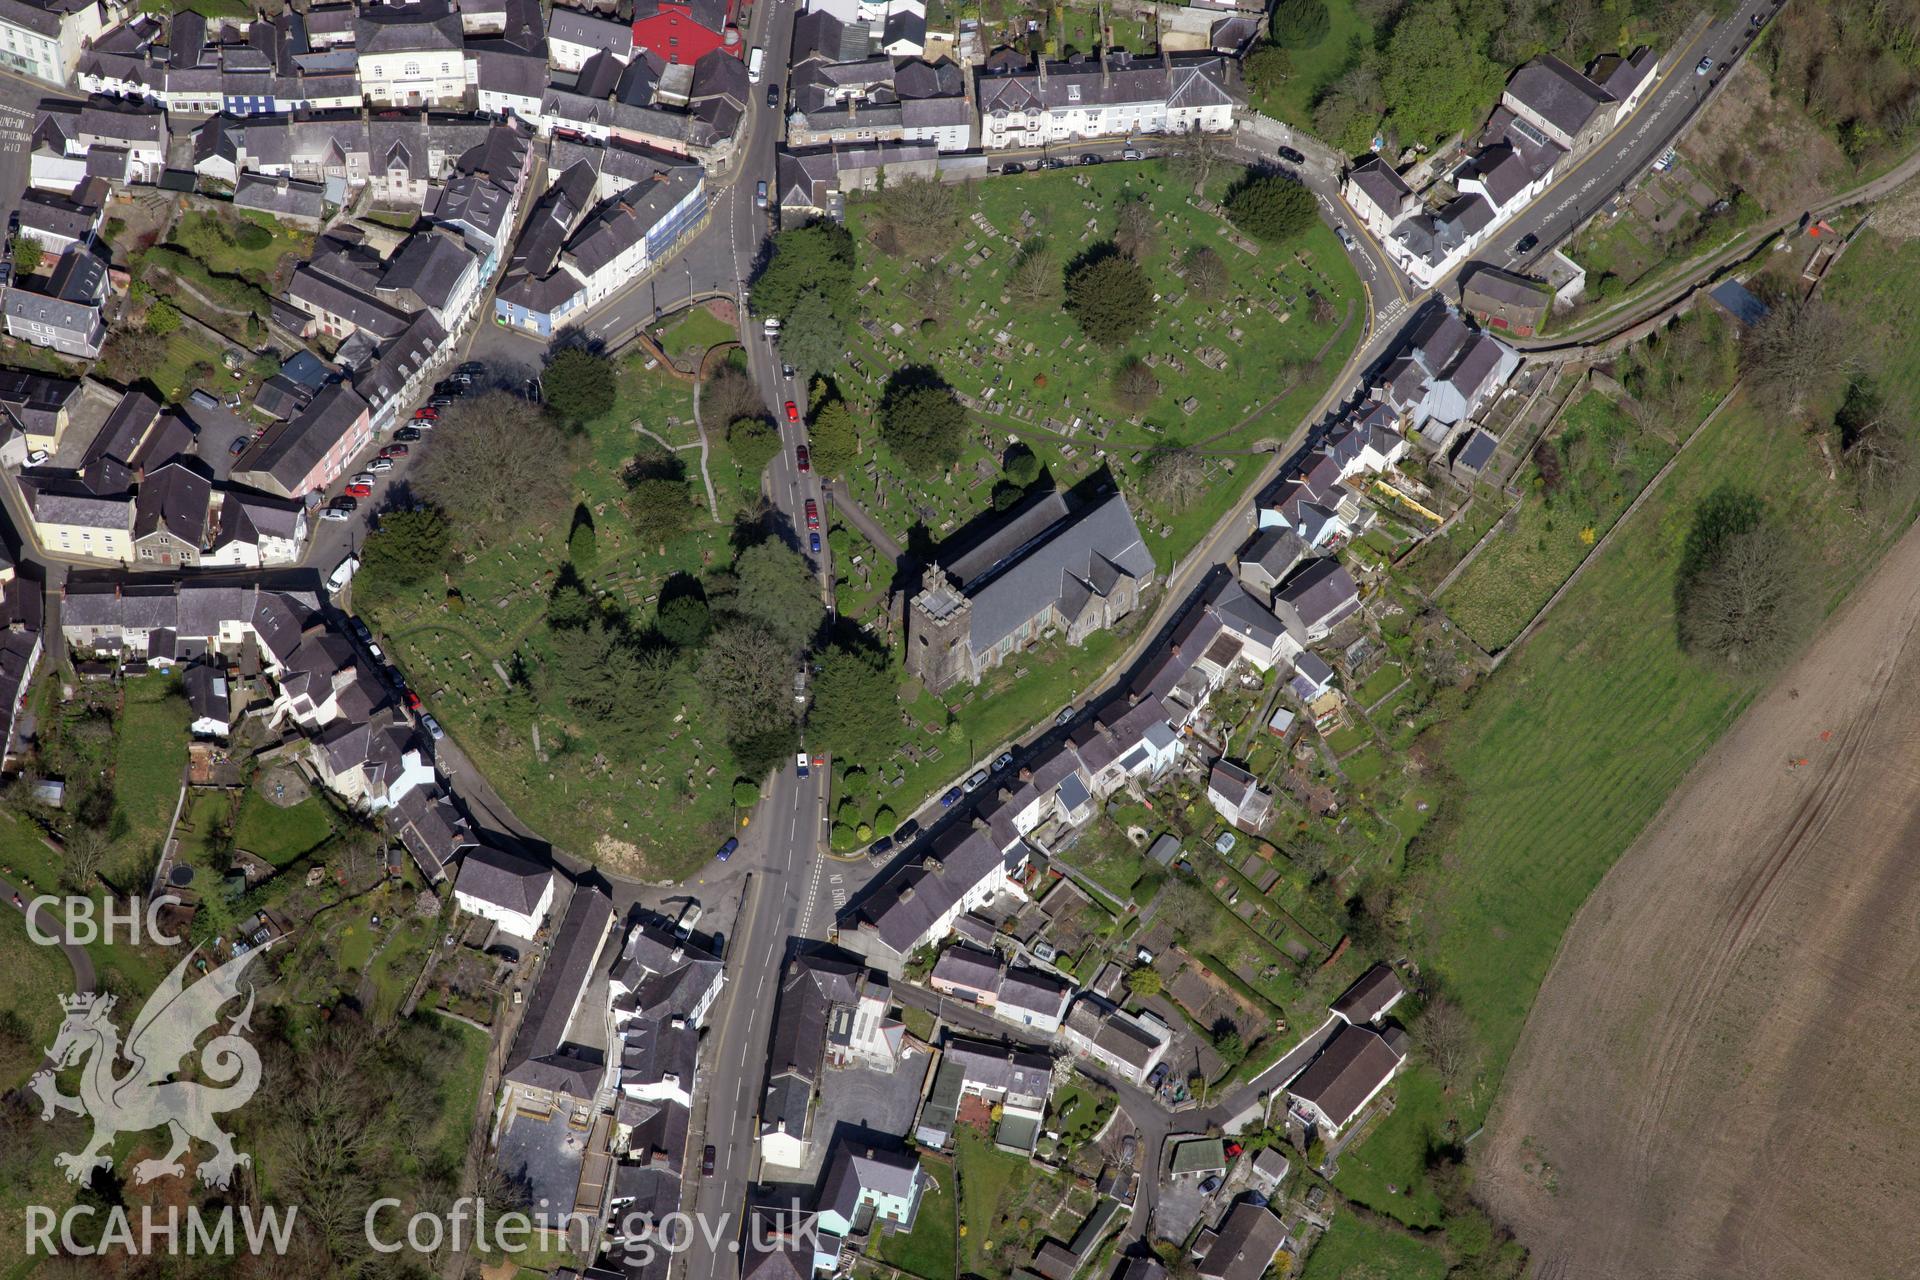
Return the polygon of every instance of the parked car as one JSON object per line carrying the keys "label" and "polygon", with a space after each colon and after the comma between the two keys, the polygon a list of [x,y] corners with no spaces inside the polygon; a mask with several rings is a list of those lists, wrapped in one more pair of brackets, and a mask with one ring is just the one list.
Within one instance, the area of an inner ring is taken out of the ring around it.
{"label": "parked car", "polygon": [[1075,709],[1070,705],[1061,710],[1055,717],[1055,722],[1056,726],[1064,726],[1072,720],[1075,714]]}
{"label": "parked car", "polygon": [[350,617],[348,626],[356,638],[363,642],[371,641],[372,637],[371,629],[363,620],[357,617]]}
{"label": "parked car", "polygon": [[1007,175],[1017,175],[1022,173],[1026,170],[1024,164],[1010,161],[1003,165],[1001,172]]}
{"label": "parked car", "polygon": [[1356,250],[1356,243],[1350,231],[1342,224],[1336,224],[1335,228],[1337,236],[1345,248],[1350,251]]}
{"label": "parked car", "polygon": [[795,368],[789,363],[782,363],[782,376],[787,379],[792,379],[795,375]]}
{"label": "parked car", "polygon": [[330,509],[336,509],[351,512],[357,509],[358,503],[356,496],[344,495],[333,499],[330,504]]}
{"label": "parked car", "polygon": [[737,837],[729,837],[719,848],[716,855],[718,861],[725,862],[729,859],[733,852],[737,850],[739,843]]}
{"label": "parked car", "polygon": [[969,793],[973,792],[986,783],[989,778],[989,771],[983,768],[970,775],[963,784],[964,790]]}
{"label": "parked car", "polygon": [[350,519],[352,514],[349,510],[333,506],[329,506],[321,511],[320,518],[327,521],[345,521]]}
{"label": "parked car", "polygon": [[[46,462],[49,456],[49,451],[42,449],[34,449],[27,454],[24,461],[25,467],[36,467]],[[244,440],[241,445],[244,449]]]}
{"label": "parked car", "polygon": [[1696,75],[1705,76],[1711,72],[1715,64],[1711,57],[1703,57],[1696,66]]}
{"label": "parked car", "polygon": [[771,109],[777,109],[780,101],[780,87],[776,84],[769,84],[767,92],[767,106]]}
{"label": "parked car", "polygon": [[1150,1089],[1159,1089],[1167,1079],[1169,1072],[1168,1064],[1163,1062],[1154,1068],[1147,1079],[1147,1084]]}
{"label": "parked car", "polygon": [[463,363],[457,367],[456,374],[477,375],[484,373],[487,367],[483,361],[471,360]]}
{"label": "parked car", "polygon": [[441,741],[444,737],[444,730],[437,720],[430,714],[421,714],[420,723],[434,741]]}
{"label": "parked car", "polygon": [[1132,147],[1123,148],[1122,156],[1123,160],[1137,161],[1145,158],[1144,153],[1137,149]]}
{"label": "parked car", "polygon": [[883,856],[891,851],[894,847],[895,841],[892,836],[882,836],[870,845],[868,851],[869,855],[875,857]]}
{"label": "parked car", "polygon": [[352,483],[344,487],[343,492],[346,497],[359,498],[370,497],[372,493],[372,486],[368,484]]}
{"label": "parked car", "polygon": [[[231,442],[228,450],[229,454],[236,457],[243,453],[252,441],[252,437],[242,436]],[[29,455],[29,465],[37,465],[32,460],[32,455]]]}
{"label": "parked car", "polygon": [[412,416],[417,421],[432,421],[438,418],[438,410],[430,404],[417,409]]}
{"label": "parked car", "polygon": [[371,485],[377,483],[377,476],[370,471],[355,474],[352,478],[351,483]]}
{"label": "parked car", "polygon": [[1522,255],[1530,252],[1538,246],[1539,240],[1536,234],[1528,233],[1515,243],[1513,251],[1516,255]]}
{"label": "parked car", "polygon": [[805,517],[807,525],[810,530],[818,530],[820,526],[817,504],[814,499],[807,499],[805,505]]}
{"label": "parked car", "polygon": [[917,820],[910,818],[897,827],[893,837],[896,845],[903,847],[912,841],[920,831],[920,825]]}
{"label": "parked car", "polygon": [[796,402],[792,400],[785,401],[786,420],[790,423],[797,423],[800,417]]}
{"label": "parked car", "polygon": [[371,472],[377,474],[388,472],[392,470],[395,464],[391,457],[381,456],[375,458],[368,464]]}
{"label": "parked car", "polygon": [[411,711],[418,712],[423,710],[423,703],[417,692],[407,688],[402,695],[407,707]]}
{"label": "parked car", "polygon": [[454,397],[445,395],[436,395],[428,401],[429,406],[436,409],[448,407],[454,403]]}
{"label": "parked car", "polygon": [[1210,1195],[1219,1190],[1222,1185],[1222,1180],[1218,1175],[1207,1177],[1199,1186],[1199,1190],[1205,1195]]}
{"label": "parked car", "polygon": [[1120,1159],[1123,1165],[1131,1165],[1137,1152],[1137,1137],[1130,1133],[1123,1136],[1120,1147]]}
{"label": "parked car", "polygon": [[1013,764],[1015,756],[1010,752],[1005,752],[993,762],[992,771],[996,773],[1001,772]]}
{"label": "parked car", "polygon": [[1292,147],[1283,145],[1277,149],[1277,155],[1283,160],[1296,165],[1302,165],[1306,163],[1306,158],[1303,153]]}
{"label": "parked car", "polygon": [[956,803],[962,798],[963,792],[958,786],[950,789],[941,798],[942,807],[950,807]]}
{"label": "parked car", "polygon": [[1084,153],[1078,158],[1081,165],[1096,165],[1103,162],[1104,157],[1096,153]]}
{"label": "parked car", "polygon": [[[384,652],[378,643],[369,636],[364,643],[368,653],[376,662],[383,661],[385,657]],[[404,682],[401,687],[404,688]]]}
{"label": "parked car", "polygon": [[768,186],[766,180],[762,180],[757,183],[755,196],[756,208],[765,210],[768,206]]}
{"label": "parked car", "polygon": [[810,553],[817,555],[821,552],[821,540],[818,531],[810,531],[809,536]]}
{"label": "parked car", "polygon": [[423,439],[423,434],[418,428],[409,426],[402,428],[395,432],[394,440],[402,442],[414,442]]}
{"label": "parked car", "polygon": [[715,1168],[716,1148],[709,1143],[704,1150],[702,1168],[703,1176],[712,1176]]}
{"label": "parked car", "polygon": [[1047,158],[1038,162],[1036,167],[1041,170],[1056,170],[1066,167],[1066,161],[1056,158]]}
{"label": "parked car", "polygon": [[407,456],[410,451],[406,444],[393,444],[383,447],[380,451],[379,457],[389,459]]}
{"label": "parked car", "polygon": [[803,751],[796,754],[796,770],[799,777],[804,778],[809,776],[809,755]]}

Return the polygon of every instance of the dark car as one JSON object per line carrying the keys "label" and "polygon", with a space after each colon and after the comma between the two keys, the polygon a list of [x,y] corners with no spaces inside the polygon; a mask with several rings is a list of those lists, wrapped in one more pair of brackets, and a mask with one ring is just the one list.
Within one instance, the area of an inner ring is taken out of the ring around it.
{"label": "dark car", "polygon": [[892,850],[896,844],[893,836],[882,836],[871,844],[868,851],[869,855],[877,857],[883,856]]}
{"label": "dark car", "polygon": [[894,841],[897,846],[903,847],[914,839],[920,831],[920,825],[917,820],[911,818],[899,825],[894,834]]}
{"label": "dark car", "polygon": [[244,452],[251,442],[251,437],[241,436],[233,441],[229,447],[229,454],[236,456]]}
{"label": "dark car", "polygon": [[810,552],[817,555],[821,552],[821,540],[818,531],[810,531],[809,536]]}
{"label": "dark car", "polygon": [[941,807],[950,807],[960,800],[963,794],[961,788],[953,787],[941,797]]}
{"label": "dark car", "polygon": [[769,84],[766,97],[768,107],[777,109],[780,101],[780,87],[775,84]]}
{"label": "dark car", "polygon": [[1278,156],[1287,162],[1298,165],[1306,163],[1306,158],[1303,153],[1290,146],[1280,146],[1277,151]]}
{"label": "dark car", "polygon": [[416,442],[423,439],[423,434],[418,428],[409,426],[402,428],[395,432],[394,439],[399,442],[407,443]]}
{"label": "dark car", "polygon": [[1104,157],[1096,153],[1084,153],[1078,158],[1081,165],[1096,165],[1103,162]]}
{"label": "dark car", "polygon": [[1008,162],[1003,167],[1001,173],[1009,175],[1016,175],[1025,172],[1025,166],[1019,162]]}
{"label": "dark car", "polygon": [[716,1150],[714,1146],[710,1144],[704,1148],[702,1167],[702,1176],[712,1176],[715,1168]]}
{"label": "dark car", "polygon": [[737,837],[729,837],[719,848],[717,852],[717,860],[724,862],[728,860],[733,852],[737,850],[739,843]]}
{"label": "dark car", "polygon": [[1521,238],[1514,246],[1514,254],[1525,254],[1530,252],[1538,246],[1539,241],[1537,235],[1530,233]]}

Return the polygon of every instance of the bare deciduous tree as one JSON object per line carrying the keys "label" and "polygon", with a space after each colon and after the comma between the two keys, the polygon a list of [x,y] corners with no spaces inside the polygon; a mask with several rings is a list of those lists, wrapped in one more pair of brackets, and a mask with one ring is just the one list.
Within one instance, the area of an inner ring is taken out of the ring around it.
{"label": "bare deciduous tree", "polygon": [[1195,132],[1180,135],[1168,157],[1168,165],[1174,177],[1198,193],[1203,192],[1214,176],[1237,163],[1233,155],[1231,135]]}
{"label": "bare deciduous tree", "polygon": [[1189,249],[1185,258],[1186,282],[1196,294],[1205,299],[1216,299],[1224,293],[1228,282],[1228,275],[1225,263],[1211,247],[1203,245]]}
{"label": "bare deciduous tree", "polygon": [[1765,317],[1747,329],[1740,351],[1742,372],[1759,402],[1773,404],[1785,416],[1803,424],[1808,414],[1838,394],[1850,379],[1851,363],[1847,353],[1849,329],[1834,310],[1821,300],[1787,297],[1775,301]]}
{"label": "bare deciduous tree", "polygon": [[1061,292],[1062,280],[1059,265],[1050,245],[1040,239],[1026,243],[1009,273],[1008,292],[1015,299],[1032,305],[1058,300]]}
{"label": "bare deciduous tree", "polygon": [[60,879],[64,887],[75,892],[84,892],[88,890],[111,848],[111,840],[105,831],[91,826],[79,826],[69,835],[64,844]]}
{"label": "bare deciduous tree", "polygon": [[1814,591],[1807,559],[1788,531],[1771,522],[1725,537],[1691,576],[1681,602],[1680,631],[1685,647],[1721,667],[1740,672],[1762,671],[1788,654],[1809,628],[1815,615]]}
{"label": "bare deciduous tree", "polygon": [[1478,1062],[1478,1049],[1470,1022],[1458,1005],[1443,995],[1429,1001],[1421,1014],[1416,1030],[1421,1049],[1438,1072],[1449,1092],[1471,1077]]}
{"label": "bare deciduous tree", "polygon": [[447,407],[431,449],[424,452],[414,476],[420,492],[461,523],[491,531],[523,527],[559,518],[571,510],[574,494],[573,469],[580,450],[579,438],[567,434],[520,398],[504,393],[492,393]]}
{"label": "bare deciduous tree", "polygon": [[1120,205],[1113,239],[1119,250],[1137,263],[1144,265],[1157,244],[1159,235],[1158,220],[1151,205],[1145,199],[1129,199]]}
{"label": "bare deciduous tree", "polygon": [[877,198],[878,213],[892,233],[898,248],[906,255],[919,257],[945,246],[960,217],[962,198],[959,190],[934,178],[908,178],[901,180],[890,180]]}
{"label": "bare deciduous tree", "polygon": [[1186,510],[1204,493],[1206,482],[1204,458],[1192,449],[1173,449],[1155,455],[1144,477],[1142,488],[1149,501],[1171,513],[1178,513]]}
{"label": "bare deciduous tree", "polygon": [[1116,368],[1111,389],[1115,399],[1128,413],[1141,413],[1151,406],[1160,393],[1161,385],[1153,370],[1138,358],[1127,358]]}

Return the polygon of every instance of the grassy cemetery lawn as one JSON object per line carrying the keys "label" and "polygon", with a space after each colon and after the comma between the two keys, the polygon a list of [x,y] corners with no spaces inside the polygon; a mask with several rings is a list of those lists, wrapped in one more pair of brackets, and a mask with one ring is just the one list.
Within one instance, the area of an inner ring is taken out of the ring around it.
{"label": "grassy cemetery lawn", "polygon": [[[947,477],[916,477],[882,446],[867,453],[848,475],[852,495],[898,537],[920,524],[937,540],[988,508],[1001,457],[1014,440],[1028,444],[1064,488],[1107,466],[1132,496],[1154,451],[1189,446],[1206,450],[1207,484],[1198,500],[1181,510],[1155,510],[1133,495],[1135,511],[1162,570],[1173,564],[1240,496],[1260,467],[1255,445],[1285,440],[1318,399],[1361,333],[1358,279],[1332,233],[1317,221],[1294,243],[1264,246],[1237,234],[1213,204],[1239,169],[1215,175],[1202,199],[1158,163],[1088,166],[973,184],[957,244],[927,263],[883,252],[871,242],[876,206],[856,203],[848,218],[861,249],[856,277],[864,317],[854,333],[850,394],[876,399],[889,374],[908,364],[931,365],[960,392],[975,418],[964,456]],[[1059,270],[1113,237],[1123,203],[1145,201],[1155,231],[1139,256],[1154,293],[1142,301],[1153,322],[1124,347],[1108,351],[1089,342],[1056,295],[1026,302],[1009,293],[1009,275],[1023,254],[1044,253]],[[1148,365],[1160,388],[1145,408],[1131,413],[1117,401],[1112,384],[1116,369],[1132,358]],[[1183,279],[1188,252],[1205,247],[1224,262],[1226,283],[1217,298],[1204,298]]]}

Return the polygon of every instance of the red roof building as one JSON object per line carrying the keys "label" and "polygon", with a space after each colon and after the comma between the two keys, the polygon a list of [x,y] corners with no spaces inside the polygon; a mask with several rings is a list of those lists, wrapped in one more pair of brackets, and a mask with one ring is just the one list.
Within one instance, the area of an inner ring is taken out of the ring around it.
{"label": "red roof building", "polygon": [[636,52],[649,52],[669,64],[692,64],[714,49],[723,49],[736,58],[741,56],[741,41],[733,23],[733,0],[635,0],[633,35]]}

